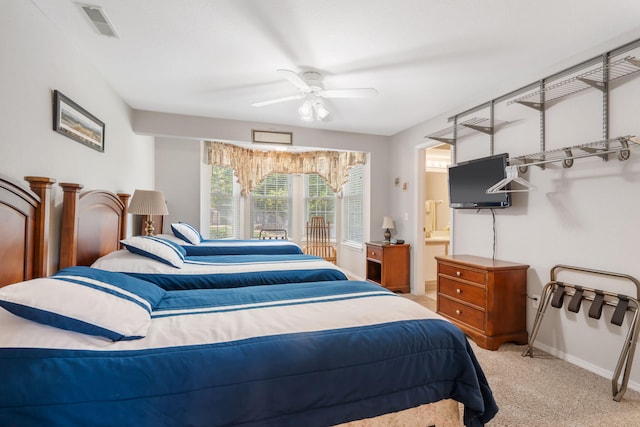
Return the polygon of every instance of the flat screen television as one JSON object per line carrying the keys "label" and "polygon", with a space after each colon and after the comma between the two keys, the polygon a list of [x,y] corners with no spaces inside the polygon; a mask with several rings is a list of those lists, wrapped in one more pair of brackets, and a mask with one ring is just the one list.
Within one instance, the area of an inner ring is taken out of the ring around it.
{"label": "flat screen television", "polygon": [[450,207],[458,209],[505,208],[511,206],[510,192],[487,194],[486,190],[506,177],[505,169],[507,165],[508,157],[507,153],[471,160],[449,167],[448,171],[449,193]]}

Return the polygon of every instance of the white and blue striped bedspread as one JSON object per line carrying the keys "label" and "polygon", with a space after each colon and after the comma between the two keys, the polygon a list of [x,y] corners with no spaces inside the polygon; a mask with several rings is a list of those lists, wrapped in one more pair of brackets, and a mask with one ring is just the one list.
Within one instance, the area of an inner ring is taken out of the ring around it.
{"label": "white and blue striped bedspread", "polygon": [[303,252],[300,246],[294,242],[288,240],[280,239],[257,240],[225,239],[206,239],[195,245],[168,234],[162,234],[157,236],[174,241],[182,246],[186,251],[188,256],[230,255],[273,255],[296,254],[302,254]]}
{"label": "white and blue striped bedspread", "polygon": [[183,268],[176,268],[125,250],[118,250],[98,259],[91,267],[103,270],[121,272],[152,282],[167,290],[212,289],[319,281],[346,280],[347,276],[335,265],[319,257],[308,255],[246,255],[187,257]]}
{"label": "white and blue striped bedspread", "polygon": [[131,341],[109,342],[95,337],[64,331],[34,323],[0,309],[0,425],[5,426],[218,426],[326,426],[379,415],[453,397],[465,405],[465,424],[476,427],[491,419],[497,410],[488,384],[462,331],[420,305],[366,282],[338,281],[286,286],[259,286],[247,288],[169,292],[152,313],[152,323],[145,338]]}

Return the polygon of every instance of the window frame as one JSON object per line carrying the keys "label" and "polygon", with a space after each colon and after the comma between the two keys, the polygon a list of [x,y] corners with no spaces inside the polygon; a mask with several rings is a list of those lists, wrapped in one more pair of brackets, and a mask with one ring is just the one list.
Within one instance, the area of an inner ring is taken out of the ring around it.
{"label": "window frame", "polygon": [[[240,187],[236,180],[232,169],[221,166],[211,165],[210,175],[209,208],[209,219],[208,223],[209,233],[209,238],[214,239],[236,239],[240,237],[241,230],[240,213]],[[214,227],[220,227],[213,225],[212,216],[213,207],[215,195],[220,195],[220,198],[226,197],[230,199],[231,203],[231,215],[225,215],[226,221],[231,223],[231,231],[230,235],[221,236],[216,232],[214,232]],[[230,185],[231,192],[220,192],[214,187],[213,183],[215,167],[225,174],[225,180],[230,180],[224,185]]]}
{"label": "window frame", "polygon": [[[325,218],[325,222],[331,223],[330,232],[330,240],[336,242],[337,200],[337,195],[331,188],[323,177],[317,174],[305,174],[303,177],[303,194],[304,204],[303,227],[303,240],[306,240],[306,223],[311,220],[311,216],[321,216]],[[310,212],[309,206],[311,201],[329,202],[333,205],[331,209],[315,210],[315,212]],[[310,195],[310,182],[314,178],[317,180],[315,185],[316,189],[320,186],[316,183],[321,182],[322,184],[322,192],[326,191],[329,195],[324,196]]]}
{"label": "window frame", "polygon": [[357,165],[349,169],[349,180],[343,185],[342,198],[342,243],[360,248],[364,243],[364,198],[365,192],[364,171],[364,165]]}
{"label": "window frame", "polygon": [[[250,220],[249,238],[258,238],[260,229],[284,229],[290,236],[292,228],[292,221],[295,216],[295,209],[293,202],[293,188],[292,177],[290,174],[272,173],[264,178],[254,189],[249,195],[250,207],[250,212],[249,216]],[[262,228],[256,228],[257,216],[260,213],[276,215],[276,224],[265,223],[261,224]],[[270,200],[277,205],[278,209],[272,211],[264,210],[256,211],[256,205],[260,199],[266,199],[265,204]],[[271,191],[281,191],[283,188],[281,180],[286,177],[286,195],[271,195],[265,194],[271,187]],[[283,213],[286,213],[284,224],[277,220]],[[286,205],[286,209],[282,209],[282,202]],[[258,192],[265,190],[262,194]],[[269,183],[274,180],[277,182]]]}

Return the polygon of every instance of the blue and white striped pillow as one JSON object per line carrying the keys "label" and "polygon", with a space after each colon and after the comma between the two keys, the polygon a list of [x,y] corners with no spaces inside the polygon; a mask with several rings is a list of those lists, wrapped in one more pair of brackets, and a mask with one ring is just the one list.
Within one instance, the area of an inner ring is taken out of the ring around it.
{"label": "blue and white striped pillow", "polygon": [[183,240],[192,244],[196,245],[202,242],[203,238],[199,231],[194,227],[187,223],[172,223],[171,228],[175,236]]}
{"label": "blue and white striped pillow", "polygon": [[25,281],[0,288],[0,305],[13,314],[36,322],[58,328],[90,335],[101,336],[113,341],[137,339],[145,336],[151,321],[150,313],[167,292],[151,283],[119,273],[103,271],[86,267],[70,267],[59,272],[53,276]]}
{"label": "blue and white striped pillow", "polygon": [[154,236],[138,236],[120,241],[130,252],[154,259],[177,268],[181,268],[185,261],[186,251],[181,246],[174,242]]}

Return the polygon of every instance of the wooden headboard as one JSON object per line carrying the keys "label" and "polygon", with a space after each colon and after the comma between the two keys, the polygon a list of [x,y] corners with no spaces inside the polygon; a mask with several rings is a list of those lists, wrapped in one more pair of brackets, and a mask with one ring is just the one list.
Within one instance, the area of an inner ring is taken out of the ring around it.
{"label": "wooden headboard", "polygon": [[0,176],[0,261],[2,266],[0,270],[0,287],[18,282],[48,275],[48,245],[50,202],[50,189],[55,180],[43,177],[24,177],[30,184],[31,189],[27,188],[20,183],[8,177]]}
{"label": "wooden headboard", "polygon": [[79,184],[69,183],[59,183],[63,190],[63,202],[62,225],[60,249],[60,269],[76,265],[89,266],[98,258],[110,252],[120,249],[120,240],[126,238],[127,232],[127,207],[130,194],[122,193],[115,194],[108,191],[99,190],[80,192],[83,186]]}

